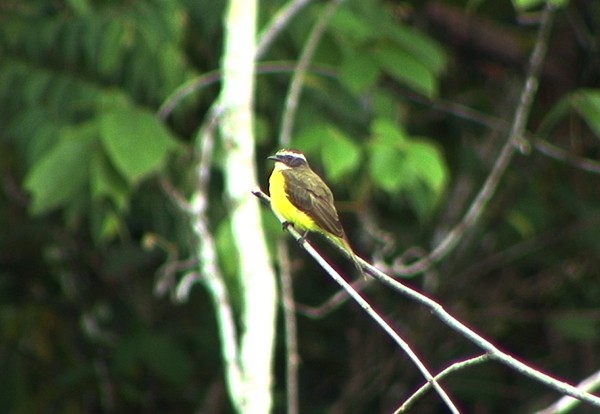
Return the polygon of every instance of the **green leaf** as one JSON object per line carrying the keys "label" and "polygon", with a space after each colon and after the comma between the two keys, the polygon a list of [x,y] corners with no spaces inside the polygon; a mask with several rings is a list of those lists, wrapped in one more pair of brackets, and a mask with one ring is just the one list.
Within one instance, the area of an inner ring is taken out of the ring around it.
{"label": "green leaf", "polygon": [[176,45],[171,45],[165,47],[161,54],[162,56],[161,62],[162,72],[161,80],[163,81],[163,93],[166,98],[174,89],[178,87],[187,80],[191,79],[192,73],[185,70],[187,68],[185,55],[181,52],[181,48]]}
{"label": "green leaf", "polygon": [[101,74],[107,76],[116,72],[122,62],[122,54],[124,46],[124,42],[122,40],[125,35],[123,25],[120,20],[114,20],[107,23],[103,29],[102,38],[98,48],[98,69]]}
{"label": "green leaf", "polygon": [[92,9],[90,5],[87,0],[68,0],[67,3],[71,11],[75,13],[77,15],[85,15],[90,13]]}
{"label": "green leaf", "polygon": [[508,224],[524,239],[532,238],[535,234],[535,227],[532,221],[528,216],[528,215],[517,209],[512,209],[506,216],[506,223]]}
{"label": "green leaf", "polygon": [[369,168],[373,181],[381,188],[389,192],[394,192],[399,190],[406,179],[399,171],[404,161],[405,155],[402,149],[406,143],[406,137],[402,129],[387,119],[378,119],[373,122],[371,128],[371,141],[368,148],[369,154]]}
{"label": "green leaf", "polygon": [[162,123],[150,112],[134,108],[124,108],[124,109],[103,114],[100,121],[101,128],[100,132],[102,142],[110,160],[130,184],[134,184],[151,174],[160,171],[170,152],[178,148],[178,144]]}
{"label": "green leaf", "polygon": [[330,125],[319,120],[315,120],[314,123],[304,128],[294,135],[292,144],[296,148],[300,148],[304,153],[318,152],[323,142],[323,138],[329,134],[328,129]]}
{"label": "green leaf", "polygon": [[395,123],[395,122],[385,118],[380,118],[375,120],[374,120],[371,126],[371,134],[374,139],[389,146],[397,146],[404,145],[408,138],[403,129]]}
{"label": "green leaf", "polygon": [[27,167],[38,162],[41,157],[45,156],[50,149],[58,143],[60,134],[64,132],[64,128],[56,124],[52,116],[43,107],[35,107],[29,110],[23,111],[15,116],[3,131],[7,137],[11,137],[16,148],[24,154],[25,166]]}
{"label": "green leaf", "polygon": [[333,182],[338,181],[345,175],[354,170],[358,167],[360,159],[360,149],[355,143],[340,130],[331,125],[326,129],[326,133],[323,137],[322,154],[324,168],[327,173],[327,178]]}
{"label": "green leaf", "polygon": [[50,150],[38,163],[34,164],[25,179],[25,188],[32,193],[32,199],[31,210],[33,214],[42,214],[52,209],[68,203],[76,194],[82,190],[88,178],[91,154],[92,142],[89,138],[84,136],[78,139],[69,139],[63,140]]}
{"label": "green leaf", "polygon": [[540,4],[546,0],[513,0],[513,4],[516,9],[521,10],[532,8]]}
{"label": "green leaf", "polygon": [[338,181],[344,176],[358,168],[360,160],[360,149],[358,145],[340,129],[331,124],[325,123],[317,123],[307,127],[302,130],[295,136],[293,141],[294,147],[299,148],[304,152],[308,154],[313,153],[320,153],[322,161],[328,180],[334,181]]}
{"label": "green leaf", "polygon": [[398,172],[398,166],[401,161],[402,163],[402,155],[399,151],[390,150],[388,146],[380,143],[375,143],[370,146],[369,168],[372,178],[376,185],[389,192],[395,192],[401,185],[403,178]]}
{"label": "green leaf", "polygon": [[410,54],[392,45],[381,45],[370,52],[382,68],[391,76],[415,91],[429,97],[434,97],[437,93],[437,83],[433,73],[429,68]]}
{"label": "green leaf", "polygon": [[42,101],[43,97],[47,90],[54,80],[52,76],[48,73],[43,71],[37,71],[28,77],[23,89],[21,92],[23,96],[28,103],[33,106],[38,105]]}
{"label": "green leaf", "polygon": [[398,118],[399,111],[402,109],[402,105],[390,91],[383,88],[377,88],[372,95],[372,104],[375,117],[383,119],[394,120]]}
{"label": "green leaf", "polygon": [[447,182],[448,174],[445,162],[441,152],[437,146],[424,140],[419,140],[413,139],[407,150],[406,162],[415,173],[419,180],[423,182],[429,190],[437,196],[442,194],[445,188]]}
{"label": "green leaf", "polygon": [[600,137],[600,90],[594,89],[586,89],[575,92],[572,96],[571,101],[574,108],[586,122],[599,139]]}
{"label": "green leaf", "polygon": [[124,210],[127,204],[129,193],[129,189],[126,182],[123,179],[107,160],[103,153],[96,152],[92,158],[90,166],[90,190],[93,201],[106,197],[113,201],[114,205],[120,210]]}
{"label": "green leaf", "polygon": [[95,242],[99,244],[103,244],[113,239],[119,232],[119,230],[125,226],[121,216],[115,212],[112,207],[104,205],[107,203],[95,203],[89,212],[90,218],[90,231]]}
{"label": "green leaf", "polygon": [[568,4],[569,0],[513,0],[513,4],[516,9],[522,11],[534,8],[543,3],[550,3],[557,7],[562,7]]}
{"label": "green leaf", "polygon": [[361,43],[376,38],[378,34],[371,25],[360,16],[348,8],[339,8],[332,17],[329,23],[330,27],[334,33],[336,35],[345,42],[350,41],[353,43]]}
{"label": "green leaf", "polygon": [[443,48],[432,39],[427,36],[420,31],[408,26],[395,24],[389,24],[390,36],[397,45],[402,49],[407,51],[425,66],[428,70],[437,75],[441,73],[445,68],[447,64],[447,59]]}
{"label": "green leaf", "polygon": [[347,55],[342,62],[340,69],[340,80],[349,90],[355,93],[361,92],[375,84],[380,72],[379,66],[367,55],[358,55],[354,53]]}
{"label": "green leaf", "polygon": [[448,173],[442,154],[436,145],[424,139],[417,139],[410,137],[395,123],[385,118],[381,118],[374,121],[371,127],[371,140],[369,144],[369,169],[372,179],[377,186],[390,193],[396,193],[404,192],[414,210],[422,217],[426,217],[430,213],[445,189]]}

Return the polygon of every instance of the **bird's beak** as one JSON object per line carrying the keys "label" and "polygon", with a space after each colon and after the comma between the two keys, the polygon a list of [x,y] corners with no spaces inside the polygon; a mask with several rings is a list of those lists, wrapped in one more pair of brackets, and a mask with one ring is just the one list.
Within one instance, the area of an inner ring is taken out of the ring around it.
{"label": "bird's beak", "polygon": [[267,156],[267,160],[277,161],[281,160],[278,158],[280,157],[276,155],[272,155],[268,157]]}

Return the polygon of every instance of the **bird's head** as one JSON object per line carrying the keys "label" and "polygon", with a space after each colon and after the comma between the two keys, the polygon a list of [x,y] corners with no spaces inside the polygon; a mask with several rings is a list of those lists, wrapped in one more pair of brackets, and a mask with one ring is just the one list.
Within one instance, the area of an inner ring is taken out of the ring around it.
{"label": "bird's head", "polygon": [[267,159],[275,161],[276,168],[285,169],[307,167],[308,165],[306,158],[303,153],[298,150],[294,149],[281,149],[275,153],[277,154],[268,157]]}

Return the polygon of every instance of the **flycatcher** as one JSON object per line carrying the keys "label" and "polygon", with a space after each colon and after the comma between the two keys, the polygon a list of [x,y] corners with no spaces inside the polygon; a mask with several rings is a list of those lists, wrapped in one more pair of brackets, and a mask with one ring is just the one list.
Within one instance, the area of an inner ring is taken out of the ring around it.
{"label": "flycatcher", "polygon": [[365,276],[361,266],[349,243],[341,224],[335,206],[332,192],[322,179],[310,168],[305,156],[300,151],[293,149],[281,149],[274,155],[267,158],[276,162],[269,180],[269,188],[272,210],[281,221],[291,224],[300,232],[316,232],[324,235],[338,246],[347,252],[362,275]]}

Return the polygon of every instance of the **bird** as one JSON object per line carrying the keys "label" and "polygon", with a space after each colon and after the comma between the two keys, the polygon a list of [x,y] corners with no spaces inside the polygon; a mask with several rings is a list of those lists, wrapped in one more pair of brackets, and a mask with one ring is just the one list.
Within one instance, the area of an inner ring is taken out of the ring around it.
{"label": "bird", "polygon": [[361,265],[349,242],[339,219],[338,213],[335,207],[333,194],[325,182],[310,167],[304,154],[299,150],[285,148],[266,158],[275,162],[274,167],[269,179],[269,189],[271,200],[271,207],[274,213],[283,224],[284,228],[289,225],[293,225],[296,230],[304,233],[304,237],[310,232],[320,233],[346,252],[362,276],[366,277]]}

